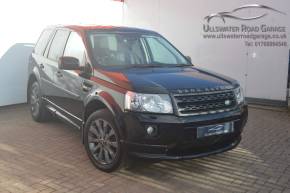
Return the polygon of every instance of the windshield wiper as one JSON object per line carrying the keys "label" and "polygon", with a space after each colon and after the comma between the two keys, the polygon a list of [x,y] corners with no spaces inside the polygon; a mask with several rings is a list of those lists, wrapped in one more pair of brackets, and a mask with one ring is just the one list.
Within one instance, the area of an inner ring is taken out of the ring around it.
{"label": "windshield wiper", "polygon": [[174,65],[174,67],[183,67],[188,66],[186,67],[193,66],[193,64],[180,64],[178,65]]}
{"label": "windshield wiper", "polygon": [[161,64],[141,64],[143,65],[139,64],[139,65],[138,64],[134,65],[127,65],[122,67],[126,69],[133,68],[170,68],[179,67],[183,67],[188,66],[186,67],[193,66],[192,64],[183,64],[177,65]]}
{"label": "windshield wiper", "polygon": [[147,67],[151,68],[151,67],[155,68],[160,67],[164,67],[164,65],[156,65],[148,64],[146,65],[128,65],[124,67],[127,68],[149,68]]}
{"label": "windshield wiper", "polygon": [[150,64],[146,65],[136,65],[128,66],[128,68],[132,67],[135,68],[167,68],[182,67],[189,67],[194,65],[190,64],[183,64],[177,65],[159,64],[158,65],[154,64]]}

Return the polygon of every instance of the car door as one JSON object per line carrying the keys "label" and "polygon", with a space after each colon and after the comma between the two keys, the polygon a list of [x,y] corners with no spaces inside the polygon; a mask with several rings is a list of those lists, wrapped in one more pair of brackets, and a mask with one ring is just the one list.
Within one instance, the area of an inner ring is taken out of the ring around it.
{"label": "car door", "polygon": [[33,52],[32,55],[33,60],[37,65],[39,69],[40,76],[41,92],[43,96],[44,97],[49,96],[53,86],[53,76],[54,76],[51,70],[50,66],[47,66],[47,59],[45,54],[45,50],[48,49],[49,45],[48,47],[50,41],[54,34],[54,29],[45,29],[38,40]]}
{"label": "car door", "polygon": [[[90,81],[80,74],[84,73],[84,72],[72,70],[64,70],[58,69],[58,76],[56,77],[56,81],[59,86],[62,90],[65,95],[65,97],[60,105],[67,112],[67,116],[71,119],[76,123],[82,123],[82,113],[84,109],[83,104],[84,95],[85,96],[89,90],[83,90],[83,86],[84,82]],[[86,50],[82,38],[75,32],[71,32],[67,41],[63,56],[68,56],[73,57],[78,59],[81,67],[88,65],[86,61]],[[86,85],[88,89],[89,89],[90,85]]]}
{"label": "car door", "polygon": [[61,91],[57,82],[58,70],[58,62],[59,58],[63,55],[64,48],[68,37],[70,32],[68,30],[62,29],[57,29],[53,38],[51,42],[50,43],[50,47],[46,50],[46,54],[47,58],[44,62],[44,68],[49,78],[49,82],[46,83],[50,86],[45,88],[48,90],[44,91],[47,93],[46,98],[47,101],[52,105],[57,108],[61,106],[62,101],[65,96]]}

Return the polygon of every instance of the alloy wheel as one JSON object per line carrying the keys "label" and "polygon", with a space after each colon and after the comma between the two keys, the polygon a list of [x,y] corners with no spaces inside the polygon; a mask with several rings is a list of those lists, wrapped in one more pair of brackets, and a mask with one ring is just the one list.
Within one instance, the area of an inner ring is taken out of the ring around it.
{"label": "alloy wheel", "polygon": [[118,145],[118,138],[115,131],[111,125],[110,124],[110,123],[105,120],[101,119],[99,119],[92,121],[92,122],[89,129],[88,137],[89,149],[93,156],[95,160],[99,163],[103,165],[107,165],[112,163],[114,160],[118,151],[119,146]]}
{"label": "alloy wheel", "polygon": [[40,100],[39,87],[37,83],[33,84],[31,89],[30,100],[31,110],[33,115],[36,116],[39,114],[40,104]]}

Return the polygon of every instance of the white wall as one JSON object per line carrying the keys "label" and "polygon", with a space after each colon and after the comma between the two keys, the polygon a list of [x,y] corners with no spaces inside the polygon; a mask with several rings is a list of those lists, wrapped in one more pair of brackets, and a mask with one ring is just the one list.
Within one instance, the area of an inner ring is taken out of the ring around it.
{"label": "white wall", "polygon": [[109,0],[83,0],[79,1],[63,0],[28,0],[24,1],[20,0],[2,0],[0,8],[1,27],[0,28],[0,84],[0,106],[26,102],[27,63],[28,57],[32,49],[31,45],[36,42],[43,28],[48,25],[65,24],[99,24],[104,25],[108,24],[113,25],[121,25],[122,21],[122,3]]}
{"label": "white wall", "polygon": [[[84,0],[80,1],[60,0],[28,0],[24,1],[18,0],[2,0],[0,8],[0,16],[1,20],[0,35],[0,106],[26,102],[27,59],[32,49],[31,45],[36,41],[42,29],[47,25],[62,24],[100,24],[121,25],[123,20],[125,25],[154,29],[160,32],[176,45],[185,54],[191,56],[195,64],[230,76],[240,81],[246,91],[248,97],[282,100],[286,100],[286,84],[288,64],[288,48],[257,48],[244,46],[244,42],[240,40],[206,40],[201,36],[204,34],[202,28],[205,23],[204,17],[209,14],[221,11],[227,11],[248,3],[258,3],[268,5],[287,13],[287,16],[271,13],[266,17],[260,20],[244,23],[250,25],[258,25],[264,23],[271,25],[289,25],[290,17],[290,2],[286,0],[257,0],[253,1],[245,0],[221,0],[217,1],[203,0],[132,0],[125,0],[124,14],[122,18],[122,3],[109,0]],[[240,25],[245,22],[227,20],[227,25]],[[216,19],[212,22],[217,25],[225,25]],[[288,31],[288,40],[290,36]]]}
{"label": "white wall", "polygon": [[[146,28],[156,30],[166,37],[172,42],[185,54],[191,56],[194,64],[232,77],[238,80],[244,88],[247,96],[248,97],[285,101],[286,99],[288,64],[289,44],[285,47],[249,47],[245,46],[244,40],[223,40],[219,39],[213,40],[204,39],[203,25],[206,24],[204,17],[210,14],[225,11],[230,11],[240,6],[247,4],[260,4],[267,5],[287,13],[287,16],[270,11],[265,11],[269,14],[267,17],[253,21],[240,21],[227,19],[225,25],[221,20],[215,19],[211,21],[210,25],[218,25],[222,26],[229,25],[235,25],[240,26],[244,24],[251,26],[263,24],[285,26],[289,27],[290,15],[290,2],[287,0],[257,0],[253,1],[245,0],[221,0],[217,1],[207,0],[145,0],[126,0],[124,8],[124,25]],[[264,13],[265,10],[250,9],[241,13],[245,16],[255,16]],[[287,33],[289,41],[289,30]]]}

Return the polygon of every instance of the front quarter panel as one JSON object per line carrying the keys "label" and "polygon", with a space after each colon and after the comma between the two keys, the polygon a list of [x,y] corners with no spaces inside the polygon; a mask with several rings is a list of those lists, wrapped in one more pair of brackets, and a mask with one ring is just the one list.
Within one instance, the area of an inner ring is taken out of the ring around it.
{"label": "front quarter panel", "polygon": [[[83,117],[84,123],[85,124],[86,119],[85,117],[86,109],[90,108],[89,106],[95,101],[100,103],[104,105],[112,114],[114,118],[116,126],[123,131],[124,127],[124,122],[122,116],[123,116],[124,108],[124,100],[125,94],[120,92],[115,91],[107,87],[97,84],[95,84],[93,88],[87,96],[85,97],[84,101],[84,105],[85,109]],[[96,109],[94,110],[98,110],[97,106]],[[121,133],[124,134],[124,132]]]}

